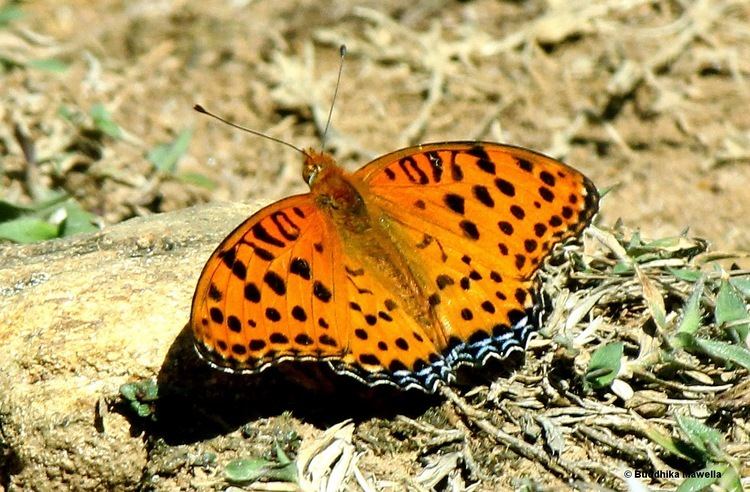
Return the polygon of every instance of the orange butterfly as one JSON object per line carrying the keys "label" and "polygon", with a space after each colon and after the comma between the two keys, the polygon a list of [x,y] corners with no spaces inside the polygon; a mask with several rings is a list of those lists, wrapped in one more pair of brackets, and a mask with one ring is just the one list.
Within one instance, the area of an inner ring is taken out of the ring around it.
{"label": "orange butterfly", "polygon": [[444,142],[409,147],[378,158],[352,174],[337,166],[331,154],[305,150],[302,174],[311,192],[287,198],[264,208],[239,225],[216,249],[203,269],[194,295],[190,321],[199,355],[215,367],[232,372],[258,372],[283,361],[326,361],[335,370],[372,385],[386,383],[433,393],[441,382],[450,382],[460,364],[482,365],[491,357],[505,359],[511,352],[523,349],[531,333],[538,328],[541,307],[535,301],[535,274],[555,244],[581,233],[598,209],[598,194],[592,182],[576,170],[556,160],[523,148],[484,142]]}

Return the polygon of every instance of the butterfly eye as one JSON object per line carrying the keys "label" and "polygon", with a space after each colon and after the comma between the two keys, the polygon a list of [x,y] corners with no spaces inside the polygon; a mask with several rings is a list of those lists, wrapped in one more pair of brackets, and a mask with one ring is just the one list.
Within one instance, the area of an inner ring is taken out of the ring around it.
{"label": "butterfly eye", "polygon": [[306,162],[303,168],[303,178],[306,183],[311,187],[321,169],[320,166],[314,163],[308,163]]}

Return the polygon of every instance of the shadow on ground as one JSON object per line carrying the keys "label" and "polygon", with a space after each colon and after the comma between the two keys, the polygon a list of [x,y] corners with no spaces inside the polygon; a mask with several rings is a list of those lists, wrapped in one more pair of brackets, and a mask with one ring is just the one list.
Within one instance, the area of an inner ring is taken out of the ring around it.
{"label": "shadow on ground", "polygon": [[376,417],[389,419],[397,414],[414,416],[423,414],[428,408],[441,402],[441,398],[416,391],[402,391],[388,387],[369,388],[350,378],[336,374],[323,364],[286,364],[281,368],[271,368],[258,375],[227,374],[212,368],[199,358],[192,347],[193,339],[187,326],[181,332],[170,347],[157,378],[159,396],[154,405],[154,421],[145,424],[142,418],[134,416],[131,412],[123,411],[136,433],[142,430],[171,444],[187,444],[229,433],[256,419],[279,415],[287,411],[300,420],[322,428],[347,419],[360,421]]}

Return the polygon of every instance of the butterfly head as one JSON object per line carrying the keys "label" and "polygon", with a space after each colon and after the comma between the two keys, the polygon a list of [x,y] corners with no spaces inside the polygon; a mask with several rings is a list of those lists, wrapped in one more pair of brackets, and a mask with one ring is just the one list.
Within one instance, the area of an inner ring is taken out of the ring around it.
{"label": "butterfly head", "polygon": [[303,178],[307,184],[311,187],[324,170],[332,168],[336,166],[333,156],[325,152],[312,149],[307,149],[305,152],[305,159],[304,159],[302,172]]}

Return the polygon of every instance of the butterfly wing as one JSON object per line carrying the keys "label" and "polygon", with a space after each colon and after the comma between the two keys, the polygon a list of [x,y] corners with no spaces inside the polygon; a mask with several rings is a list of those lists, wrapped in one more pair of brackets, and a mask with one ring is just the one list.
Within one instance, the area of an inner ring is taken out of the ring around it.
{"label": "butterfly wing", "polygon": [[354,259],[347,256],[333,227],[308,194],[291,197],[264,208],[237,227],[215,250],[203,270],[195,292],[191,313],[191,324],[198,353],[213,366],[232,372],[258,373],[273,364],[289,360],[325,360],[337,371],[352,375],[371,384],[390,383],[403,387],[434,388],[436,381],[446,377],[446,370],[435,347],[419,325],[401,309],[378,279],[372,276]]}
{"label": "butterfly wing", "polygon": [[584,175],[563,163],[526,149],[483,142],[450,142],[412,147],[383,156],[358,171],[354,176],[363,182],[371,204],[383,214],[382,218],[411,265],[440,321],[448,345],[437,347],[449,366],[463,363],[482,364],[491,356],[502,358],[524,346],[529,336],[537,327],[538,303],[535,298],[534,277],[542,262],[556,244],[580,233],[591,220],[598,207],[598,195],[594,186]]}

